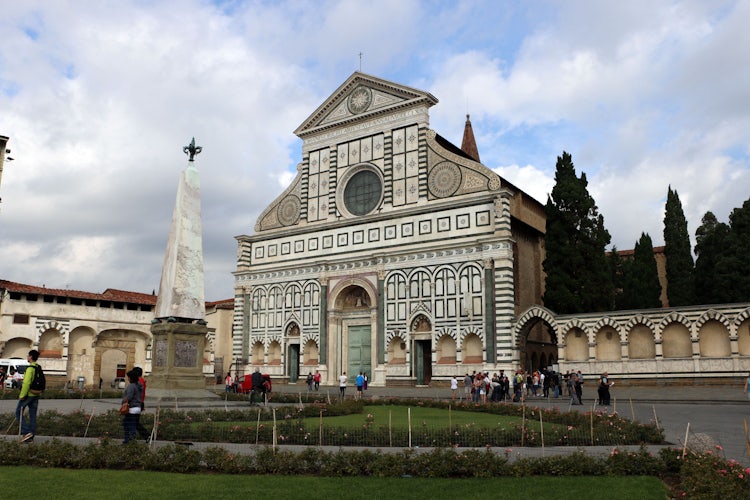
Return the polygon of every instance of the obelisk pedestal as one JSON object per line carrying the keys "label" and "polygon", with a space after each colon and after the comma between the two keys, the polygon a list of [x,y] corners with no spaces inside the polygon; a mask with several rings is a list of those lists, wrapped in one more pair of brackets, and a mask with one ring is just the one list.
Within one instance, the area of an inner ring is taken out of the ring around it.
{"label": "obelisk pedestal", "polygon": [[153,338],[152,374],[149,378],[147,396],[159,399],[201,399],[218,396],[206,390],[206,379],[203,374],[203,357],[208,329],[205,324],[177,322],[162,322],[152,324],[151,331]]}

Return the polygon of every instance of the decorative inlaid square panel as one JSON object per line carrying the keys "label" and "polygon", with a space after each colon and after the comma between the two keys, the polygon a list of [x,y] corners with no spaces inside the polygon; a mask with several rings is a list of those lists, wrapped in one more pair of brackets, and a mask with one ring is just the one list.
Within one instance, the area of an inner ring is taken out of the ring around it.
{"label": "decorative inlaid square panel", "polygon": [[260,246],[255,248],[255,258],[263,258],[264,256],[264,247],[262,246]]}
{"label": "decorative inlaid square panel", "polygon": [[348,233],[341,233],[337,235],[337,245],[340,246],[347,246],[348,244]]}
{"label": "decorative inlaid square panel", "polygon": [[396,226],[387,226],[385,229],[385,239],[387,240],[396,238],[397,234],[396,233]]}
{"label": "decorative inlaid square panel", "polygon": [[180,340],[175,340],[174,363],[174,367],[193,367],[197,366],[198,352],[198,343],[194,341]]}
{"label": "decorative inlaid square panel", "polygon": [[286,255],[290,253],[290,250],[291,246],[289,242],[286,242],[281,244],[281,253],[282,255]]}
{"label": "decorative inlaid square panel", "polygon": [[268,246],[268,255],[269,257],[273,257],[277,255],[277,245],[273,244]]}
{"label": "decorative inlaid square panel", "polygon": [[332,248],[333,246],[333,236],[329,235],[323,237],[323,239],[322,244],[324,249]]}
{"label": "decorative inlaid square panel", "polygon": [[437,222],[438,228],[437,226],[438,232],[443,232],[450,231],[451,229],[451,225],[450,218],[448,217],[438,218]]}
{"label": "decorative inlaid square panel", "polygon": [[294,243],[294,249],[295,253],[304,252],[304,240],[296,240]]}
{"label": "decorative inlaid square panel", "polygon": [[432,221],[430,220],[419,221],[419,234],[421,235],[430,234],[432,231]]}
{"label": "decorative inlaid square panel", "polygon": [[476,215],[476,225],[479,226],[486,226],[490,225],[490,215],[489,211],[483,211],[481,212],[477,212]]}
{"label": "decorative inlaid square panel", "polygon": [[379,241],[380,237],[380,229],[378,228],[373,228],[368,230],[368,239],[370,242],[374,242]]}
{"label": "decorative inlaid square panel", "polygon": [[408,237],[413,236],[413,224],[411,223],[405,223],[401,225],[401,233],[403,237]]}
{"label": "decorative inlaid square panel", "polygon": [[465,229],[470,227],[470,216],[471,215],[467,214],[456,215],[456,228],[459,229]]}
{"label": "decorative inlaid square panel", "polygon": [[354,231],[352,234],[352,243],[355,244],[362,244],[364,241],[364,231]]}
{"label": "decorative inlaid square panel", "polygon": [[308,249],[312,251],[317,250],[318,248],[318,239],[316,238],[312,238],[308,239]]}

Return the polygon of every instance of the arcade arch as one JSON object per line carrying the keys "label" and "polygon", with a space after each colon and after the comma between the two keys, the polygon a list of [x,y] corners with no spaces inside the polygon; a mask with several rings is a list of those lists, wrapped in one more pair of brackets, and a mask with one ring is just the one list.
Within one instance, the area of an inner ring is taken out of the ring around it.
{"label": "arcade arch", "polygon": [[530,310],[522,318],[523,323],[518,331],[517,338],[519,353],[519,358],[522,368],[530,371],[537,370],[553,365],[557,357],[558,345],[557,335],[553,326],[550,322],[551,314],[545,309],[536,307]]}
{"label": "arcade arch", "polygon": [[251,351],[251,361],[253,365],[264,365],[264,355],[265,349],[263,343],[257,340],[252,346]]}
{"label": "arcade arch", "polygon": [[303,353],[304,361],[304,366],[317,366],[319,363],[319,349],[317,343],[313,340],[308,340],[305,344]]}
{"label": "arcade arch", "polygon": [[456,342],[451,336],[446,334],[441,336],[438,340],[436,346],[436,352],[437,364],[456,364],[457,354]]}
{"label": "arcade arch", "polygon": [[631,330],[628,339],[628,354],[630,359],[654,359],[656,354],[654,334],[650,328],[644,324],[635,324]]}
{"label": "arcade arch", "polygon": [[700,357],[714,358],[712,357],[727,357],[731,355],[731,348],[728,331],[722,323],[716,320],[709,320],[703,324],[698,334],[699,340]]}
{"label": "arcade arch", "polygon": [[38,350],[41,358],[62,358],[63,354],[63,338],[61,333],[55,329],[47,330],[40,336]]}
{"label": "arcade arch", "polygon": [[406,365],[407,347],[405,339],[400,336],[394,336],[388,344],[388,365]]}
{"label": "arcade arch", "polygon": [[687,358],[692,357],[693,353],[692,348],[692,342],[689,330],[686,326],[681,323],[675,322],[671,322],[662,330],[662,352],[664,358]]}
{"label": "arcade arch", "polygon": [[15,357],[25,359],[32,347],[32,341],[29,339],[17,337],[6,341],[5,345],[3,348],[1,357],[6,358],[11,358]]}
{"label": "arcade arch", "polygon": [[596,357],[597,361],[617,361],[621,360],[621,346],[619,334],[617,332],[612,326],[605,326],[599,330],[596,335]]}
{"label": "arcade arch", "polygon": [[744,356],[750,356],[750,319],[746,319],[738,326],[737,330],[738,346],[739,355]]}
{"label": "arcade arch", "polygon": [[588,340],[584,331],[577,327],[573,327],[566,335],[565,348],[565,361],[588,361]]}

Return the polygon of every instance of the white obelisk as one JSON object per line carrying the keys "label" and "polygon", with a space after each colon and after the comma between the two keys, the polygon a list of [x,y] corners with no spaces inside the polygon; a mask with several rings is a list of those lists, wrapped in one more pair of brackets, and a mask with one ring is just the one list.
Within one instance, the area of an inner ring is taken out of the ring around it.
{"label": "white obelisk", "polygon": [[191,144],[182,149],[189,155],[188,165],[180,178],[160,284],[155,316],[150,329],[153,337],[152,352],[152,372],[149,378],[147,395],[149,399],[187,399],[219,397],[206,390],[206,379],[203,373],[203,360],[208,330],[205,318],[203,256],[199,174],[194,164],[194,156],[202,151],[202,147],[196,147],[194,137]]}
{"label": "white obelisk", "polygon": [[194,164],[194,155],[201,151],[202,147],[195,147],[194,137],[190,146],[185,147],[186,151],[192,151],[187,167],[181,176],[176,199],[162,272],[156,308],[156,319],[175,318],[179,320],[204,320],[205,316],[203,257],[202,250],[202,230],[199,174]]}

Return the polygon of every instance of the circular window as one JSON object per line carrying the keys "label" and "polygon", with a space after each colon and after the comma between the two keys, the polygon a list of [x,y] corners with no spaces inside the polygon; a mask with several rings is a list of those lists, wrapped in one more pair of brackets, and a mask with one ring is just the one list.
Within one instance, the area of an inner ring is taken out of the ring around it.
{"label": "circular window", "polygon": [[361,170],[352,176],[346,184],[344,191],[344,204],[347,211],[356,216],[366,215],[374,210],[380,203],[382,196],[382,183],[380,177],[374,172],[370,170]]}

